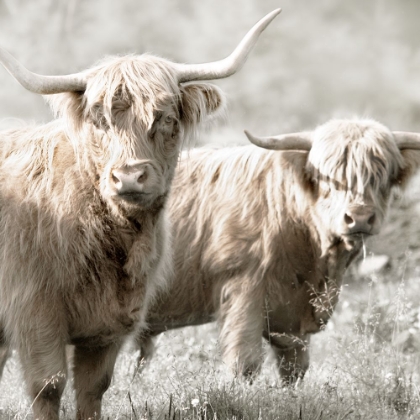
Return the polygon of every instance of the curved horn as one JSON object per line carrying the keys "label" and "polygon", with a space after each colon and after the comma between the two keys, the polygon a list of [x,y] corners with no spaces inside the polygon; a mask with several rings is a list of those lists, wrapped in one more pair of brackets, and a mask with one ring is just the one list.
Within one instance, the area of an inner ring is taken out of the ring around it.
{"label": "curved horn", "polygon": [[246,130],[244,131],[250,142],[259,147],[272,150],[302,150],[309,151],[312,146],[312,132],[304,132],[287,134],[275,136],[267,137],[256,137],[251,134]]}
{"label": "curved horn", "polygon": [[224,78],[233,74],[239,70],[245,62],[249,53],[254,46],[259,36],[276,16],[281,12],[281,9],[276,9],[260,20],[245,36],[237,47],[229,56],[224,59],[219,61],[201,64],[174,64],[178,74],[178,79],[179,83],[198,80],[210,80]]}
{"label": "curved horn", "polygon": [[398,146],[400,150],[405,149],[415,149],[420,150],[420,133],[408,132],[401,132],[397,131],[399,132],[393,132],[394,137]]}
{"label": "curved horn", "polygon": [[86,79],[80,74],[76,74],[61,76],[46,76],[33,73],[25,68],[25,67],[3,48],[0,48],[0,62],[19,83],[29,91],[40,94],[52,94],[73,91],[84,91],[86,87]]}

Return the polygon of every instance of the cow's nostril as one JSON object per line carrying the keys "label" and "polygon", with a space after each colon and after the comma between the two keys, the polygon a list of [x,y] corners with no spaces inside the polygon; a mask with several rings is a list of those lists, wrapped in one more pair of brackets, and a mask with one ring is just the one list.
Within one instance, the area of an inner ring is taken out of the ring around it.
{"label": "cow's nostril", "polygon": [[116,184],[120,182],[120,179],[113,173],[112,172],[111,177],[112,181]]}
{"label": "cow's nostril", "polygon": [[345,223],[348,225],[352,224],[353,222],[354,224],[354,219],[350,216],[347,214],[345,214],[344,217]]}
{"label": "cow's nostril", "polygon": [[368,220],[368,224],[371,225],[373,225],[375,221],[376,217],[376,216],[374,213]]}
{"label": "cow's nostril", "polygon": [[137,181],[139,183],[144,183],[147,179],[147,171],[144,171],[138,176]]}

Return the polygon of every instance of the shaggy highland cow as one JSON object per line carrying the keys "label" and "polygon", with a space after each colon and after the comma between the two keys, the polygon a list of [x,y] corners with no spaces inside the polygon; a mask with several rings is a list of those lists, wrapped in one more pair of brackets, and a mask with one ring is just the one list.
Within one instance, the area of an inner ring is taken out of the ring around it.
{"label": "shaggy highland cow", "polygon": [[172,263],[169,229],[164,207],[178,158],[181,142],[197,129],[199,123],[220,110],[223,100],[219,89],[209,84],[189,82],[227,77],[239,69],[261,33],[280,11],[275,10],[257,23],[229,57],[218,62],[196,65],[177,64],[151,55],[131,56],[111,58],[84,72],[66,76],[41,76],[30,72],[5,51],[0,49],[0,61],[24,87],[39,94],[52,95],[49,99],[58,118],[48,125],[0,132],[0,310],[3,367],[8,345],[17,348],[36,419],[57,419],[61,395],[65,386],[67,373],[65,347],[67,343],[75,345],[73,369],[79,419],[100,418],[102,396],[109,386],[116,357],[125,336],[137,328],[142,328],[149,303],[159,288],[164,288]]}
{"label": "shaggy highland cow", "polygon": [[262,357],[262,336],[268,341],[277,356],[281,376],[289,383],[303,376],[309,364],[308,345],[310,334],[320,331],[330,317],[337,302],[344,272],[361,248],[363,239],[379,232],[386,212],[392,187],[401,187],[420,165],[420,135],[411,133],[394,133],[373,120],[333,120],[310,132],[259,139],[248,134],[250,141],[270,151],[252,146],[214,150],[198,149],[183,156],[176,173],[168,207],[173,227],[175,278],[167,294],[163,293],[147,315],[148,329],[137,335],[142,357],[150,356],[153,349],[152,337],[166,330],[191,325],[197,325],[217,320],[220,326],[220,344],[224,360],[236,373],[248,375],[258,371]]}

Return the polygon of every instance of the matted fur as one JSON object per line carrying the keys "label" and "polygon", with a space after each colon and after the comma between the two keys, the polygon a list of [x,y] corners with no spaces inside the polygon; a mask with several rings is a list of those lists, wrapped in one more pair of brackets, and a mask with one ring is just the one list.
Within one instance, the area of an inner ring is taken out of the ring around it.
{"label": "matted fur", "polygon": [[[109,385],[115,360],[123,339],[136,328],[142,328],[147,309],[157,290],[165,287],[172,268],[170,229],[164,208],[178,158],[181,143],[197,130],[199,123],[218,113],[222,106],[223,98],[219,89],[209,84],[195,83],[180,85],[170,62],[150,55],[109,58],[88,72],[87,91],[52,95],[49,100],[58,119],[46,125],[0,132],[0,310],[2,354],[6,357],[6,349],[9,344],[18,350],[34,412],[35,418],[57,419],[60,397],[66,382],[67,371],[65,344],[75,344],[74,371],[78,418],[100,418],[101,398]],[[148,176],[144,182],[145,197],[137,200],[119,198],[113,189],[116,171],[130,166],[134,163],[147,166]]]}
{"label": "matted fur", "polygon": [[269,341],[278,358],[280,372],[288,382],[304,374],[309,362],[307,347],[310,334],[319,331],[329,319],[337,302],[344,271],[361,249],[362,237],[345,235],[343,224],[346,209],[356,206],[372,206],[376,215],[371,234],[379,232],[387,208],[391,189],[402,184],[420,166],[420,153],[416,151],[399,151],[391,133],[387,128],[372,120],[333,120],[316,129],[313,134],[313,146],[310,152],[290,151],[269,151],[252,146],[214,150],[198,149],[182,156],[169,201],[170,216],[174,226],[175,278],[169,291],[152,307],[148,317],[149,331],[139,334],[138,343],[146,357],[152,348],[149,338],[168,329],[205,323],[216,319],[220,326],[220,345],[224,360],[236,373],[250,374],[258,370],[262,356],[262,336]]}

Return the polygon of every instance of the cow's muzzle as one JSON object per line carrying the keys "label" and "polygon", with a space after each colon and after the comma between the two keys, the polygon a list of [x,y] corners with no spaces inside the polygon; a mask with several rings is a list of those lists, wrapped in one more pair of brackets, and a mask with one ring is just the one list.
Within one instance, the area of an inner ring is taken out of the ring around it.
{"label": "cow's muzzle", "polygon": [[153,193],[158,183],[156,171],[150,163],[141,162],[124,166],[111,171],[110,178],[110,186],[113,192],[114,199],[123,200],[132,204],[143,204],[149,202],[155,194]]}
{"label": "cow's muzzle", "polygon": [[346,236],[359,237],[368,236],[374,234],[374,228],[376,220],[376,214],[374,208],[370,206],[362,206],[360,207],[350,208],[345,212],[344,217],[345,232],[344,232]]}

